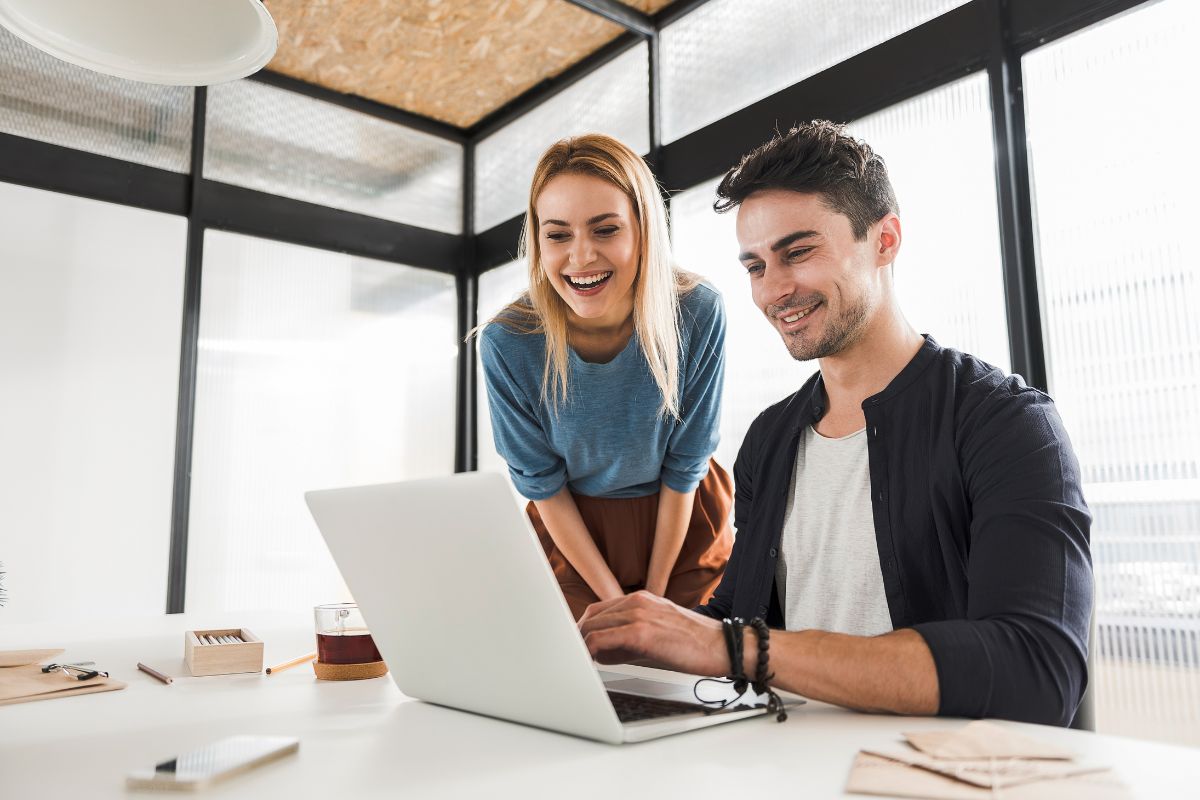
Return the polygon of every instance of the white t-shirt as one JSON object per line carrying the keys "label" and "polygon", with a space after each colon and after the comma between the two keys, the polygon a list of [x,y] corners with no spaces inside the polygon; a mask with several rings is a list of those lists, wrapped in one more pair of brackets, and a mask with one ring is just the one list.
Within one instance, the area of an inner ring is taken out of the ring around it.
{"label": "white t-shirt", "polygon": [[825,438],[808,425],[800,440],[785,514],[776,579],[787,630],[813,629],[865,636],[882,634],[893,630],[883,583],[872,513],[866,429],[835,439]]}

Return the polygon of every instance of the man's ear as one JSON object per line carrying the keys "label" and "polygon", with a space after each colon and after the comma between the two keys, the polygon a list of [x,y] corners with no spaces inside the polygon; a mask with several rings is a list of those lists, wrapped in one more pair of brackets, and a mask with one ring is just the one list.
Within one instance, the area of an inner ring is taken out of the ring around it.
{"label": "man's ear", "polygon": [[898,254],[902,240],[901,225],[898,216],[892,212],[876,223],[878,233],[875,238],[877,249],[877,266],[887,266],[894,262]]}

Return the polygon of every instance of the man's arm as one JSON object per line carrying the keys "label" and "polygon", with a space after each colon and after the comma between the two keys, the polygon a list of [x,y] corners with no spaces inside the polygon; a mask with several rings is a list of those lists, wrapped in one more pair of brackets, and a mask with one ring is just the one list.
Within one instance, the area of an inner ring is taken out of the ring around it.
{"label": "man's arm", "polygon": [[[923,638],[913,630],[905,629],[874,637],[863,637],[817,631],[771,632],[769,670],[775,674],[771,685],[813,699],[862,710],[931,715],[939,710],[939,683],[932,655]],[[625,663],[639,658],[673,669],[700,675],[729,675],[732,671],[720,622],[645,592],[591,605],[580,620],[580,630],[593,657],[601,663]],[[752,629],[745,629],[745,673],[753,676],[757,665],[756,637]]]}
{"label": "man's arm", "polygon": [[954,716],[1003,718],[1047,724],[1069,725],[1087,682],[1086,658],[1093,589],[1089,542],[1090,516],[1082,496],[1080,470],[1062,422],[1048,397],[1026,390],[978,409],[960,428],[962,471],[972,508],[966,618],[924,622],[912,626],[927,642],[937,667],[942,698],[938,713]]}

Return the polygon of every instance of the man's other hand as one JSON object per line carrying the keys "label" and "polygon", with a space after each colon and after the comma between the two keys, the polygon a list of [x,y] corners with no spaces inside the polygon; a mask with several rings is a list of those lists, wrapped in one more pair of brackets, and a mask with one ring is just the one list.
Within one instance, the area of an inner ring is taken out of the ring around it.
{"label": "man's other hand", "polygon": [[623,597],[595,603],[588,607],[579,622],[579,629],[593,658],[602,664],[617,664],[648,660],[673,670],[702,675],[725,675],[731,671],[721,623],[683,608],[663,598],[646,591],[640,591]]}

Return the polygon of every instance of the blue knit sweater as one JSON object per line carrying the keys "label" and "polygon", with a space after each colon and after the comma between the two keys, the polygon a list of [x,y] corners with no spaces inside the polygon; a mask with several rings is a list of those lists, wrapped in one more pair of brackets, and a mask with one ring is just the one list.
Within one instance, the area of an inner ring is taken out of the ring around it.
{"label": "blue knit sweater", "polygon": [[556,411],[540,401],[546,340],[542,334],[521,334],[501,322],[487,325],[479,340],[496,448],[507,463],[516,489],[531,500],[550,498],[565,485],[578,494],[597,497],[640,497],[658,492],[660,482],[679,492],[692,492],[707,473],[707,462],[717,445],[724,362],[725,315],[720,294],[703,283],[679,299],[680,351],[681,420],[660,415],[661,396],[634,333],[627,346],[608,363],[589,363],[570,350],[568,396]]}

